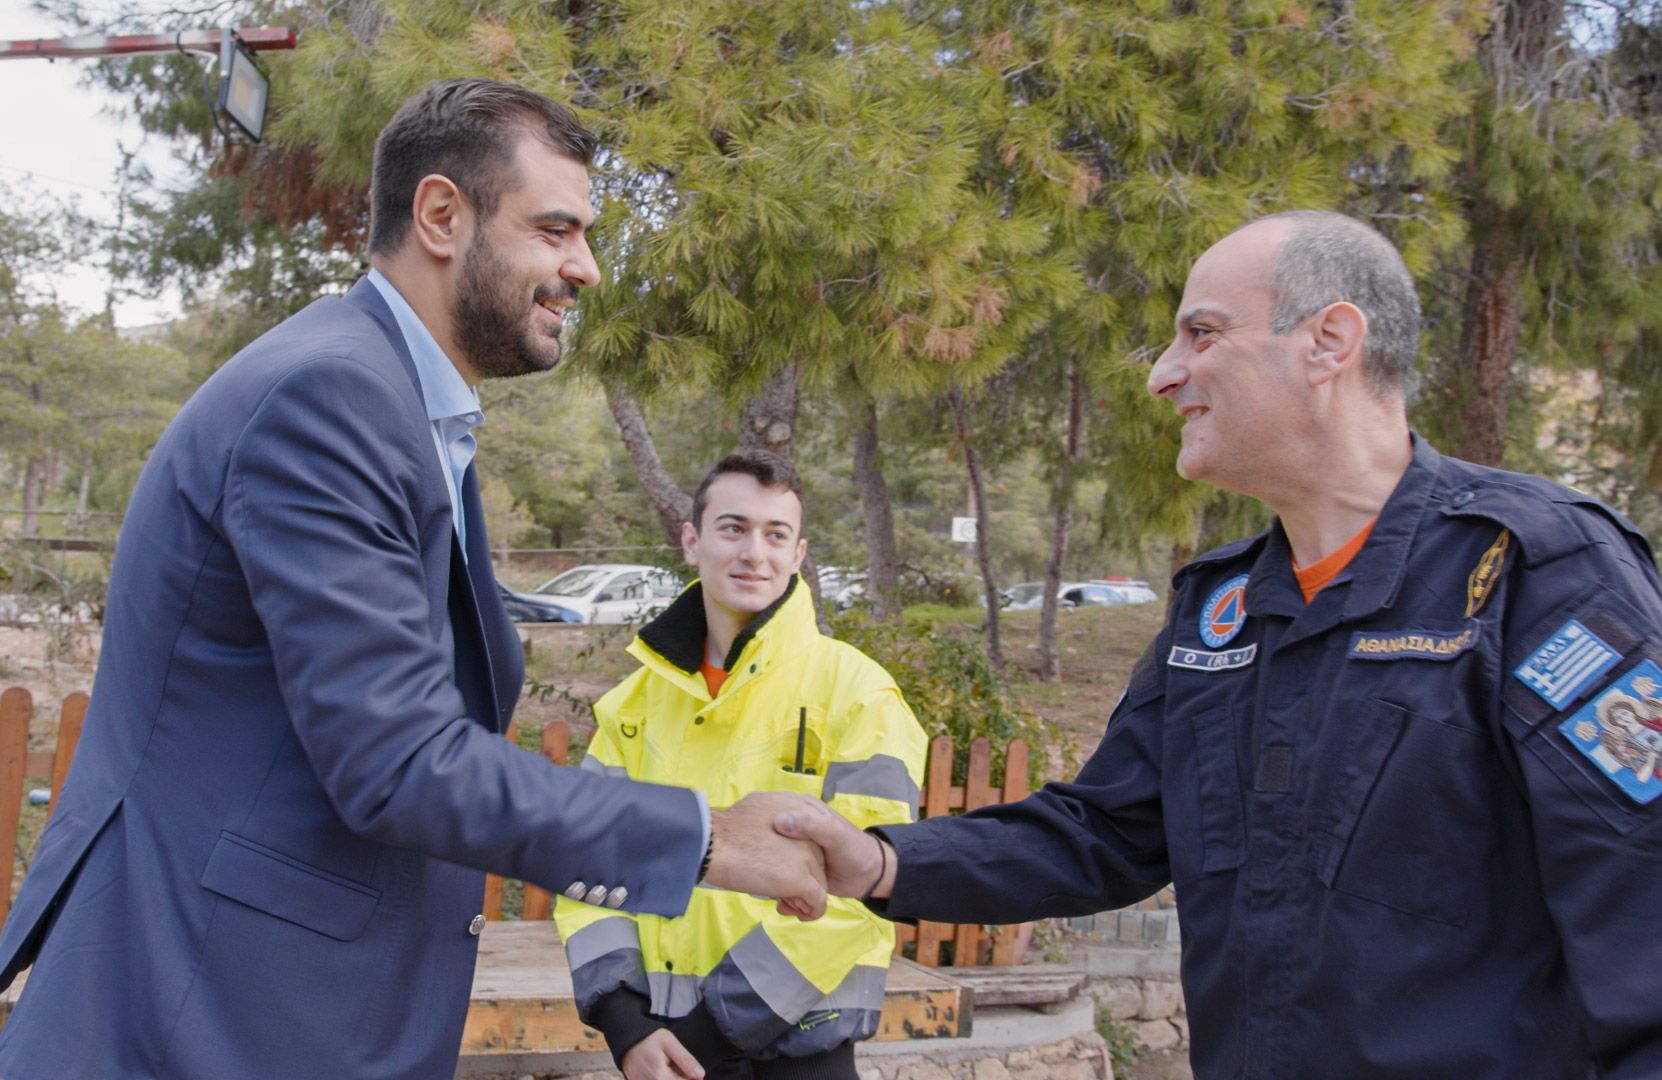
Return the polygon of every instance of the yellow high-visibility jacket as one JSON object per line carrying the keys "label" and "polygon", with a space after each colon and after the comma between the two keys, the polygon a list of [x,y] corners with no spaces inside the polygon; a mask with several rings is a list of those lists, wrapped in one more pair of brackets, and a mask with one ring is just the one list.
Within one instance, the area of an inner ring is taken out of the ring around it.
{"label": "yellow high-visibility jacket", "polygon": [[[790,790],[816,795],[861,828],[916,819],[927,740],[888,672],[856,649],[818,633],[808,586],[797,576],[780,600],[757,616],[734,643],[725,663],[728,676],[713,701],[699,669],[707,636],[699,584],[690,587],[634,640],[629,650],[643,666],[595,704],[597,730],[582,767],[635,779],[702,789],[712,809],[725,808],[755,790]],[[634,915],[558,897],[555,915],[568,955],[578,1008],[586,1020],[597,1001],[621,987],[648,996],[653,1017],[679,1019],[703,1002],[723,1035],[749,1056],[808,1056],[875,1033],[894,936],[892,925],[856,901],[832,897],[825,917],[807,924],[777,913],[773,901],[700,885],[680,918]]]}

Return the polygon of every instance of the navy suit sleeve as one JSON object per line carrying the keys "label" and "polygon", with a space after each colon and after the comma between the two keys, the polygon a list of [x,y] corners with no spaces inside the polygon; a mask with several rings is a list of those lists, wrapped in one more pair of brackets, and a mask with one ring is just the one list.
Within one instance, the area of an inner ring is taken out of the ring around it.
{"label": "navy suit sleeve", "polygon": [[231,451],[221,518],[269,641],[285,705],[305,753],[341,820],[358,833],[459,864],[519,877],[558,892],[574,881],[627,887],[626,910],[679,915],[691,893],[700,859],[701,817],[693,793],[556,767],[511,745],[466,713],[443,651],[430,629],[435,614],[422,558],[423,529],[450,528],[447,514],[416,520],[425,469],[438,470],[428,431],[402,421],[409,409],[383,377],[347,358],[321,358],[302,365],[271,389]]}
{"label": "navy suit sleeve", "polygon": [[1165,677],[1160,662],[1164,632],[1137,663],[1127,692],[1113,712],[1102,740],[1074,783],[1052,783],[1023,801],[986,808],[958,817],[939,817],[912,824],[873,829],[895,846],[899,863],[893,894],[882,910],[887,917],[952,922],[1018,923],[1040,918],[1080,915],[1126,906],[1153,894],[1170,880],[1160,796]]}

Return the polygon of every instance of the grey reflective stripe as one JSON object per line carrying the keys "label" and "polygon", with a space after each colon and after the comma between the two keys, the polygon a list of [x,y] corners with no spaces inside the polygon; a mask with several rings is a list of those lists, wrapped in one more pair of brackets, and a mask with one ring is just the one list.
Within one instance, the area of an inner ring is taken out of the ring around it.
{"label": "grey reflective stripe", "polygon": [[573,966],[571,976],[575,1002],[581,1017],[587,1020],[589,1011],[600,998],[623,986],[644,996],[649,996],[649,985],[644,973],[642,955],[638,949],[612,951],[579,967]]}
{"label": "grey reflective stripe", "polygon": [[823,998],[816,1008],[836,1009],[863,1008],[881,1011],[888,968],[857,964],[839,986]]}
{"label": "grey reflective stripe", "polygon": [[904,762],[891,755],[879,754],[861,761],[834,761],[827,765],[821,798],[829,802],[835,795],[862,795],[889,799],[907,804],[912,810],[912,818],[916,820],[920,793],[917,784],[913,782]]}
{"label": "grey reflective stripe", "polygon": [[651,1002],[650,1009],[652,1014],[673,1019],[687,1015],[697,1006],[702,996],[701,985],[703,981],[701,977],[688,974],[677,974],[665,971],[654,971],[646,974],[647,991]]}
{"label": "grey reflective stripe", "polygon": [[820,1000],[774,1043],[775,1049],[787,1056],[806,1056],[826,1051],[844,1042],[867,1039],[874,1035],[880,1022],[887,968],[857,964],[837,988]]}
{"label": "grey reflective stripe", "polygon": [[639,953],[640,945],[636,923],[620,915],[600,919],[571,934],[564,942],[569,966],[573,971],[608,953],[619,950],[633,950]]}
{"label": "grey reflective stripe", "polygon": [[705,998],[720,1029],[743,1050],[753,1054],[774,1043],[792,1023],[810,1011],[824,996],[792,963],[769,938],[764,927],[758,924],[739,941],[705,979]]}
{"label": "grey reflective stripe", "polygon": [[591,755],[585,755],[579,765],[581,769],[609,777],[628,778],[628,772],[625,766],[607,765],[603,764]]}

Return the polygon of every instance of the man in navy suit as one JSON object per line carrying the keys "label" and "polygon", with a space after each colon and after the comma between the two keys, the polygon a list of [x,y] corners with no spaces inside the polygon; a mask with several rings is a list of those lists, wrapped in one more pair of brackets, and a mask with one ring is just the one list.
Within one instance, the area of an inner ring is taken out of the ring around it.
{"label": "man in navy suit", "polygon": [[679,914],[697,881],[778,897],[800,914],[823,909],[817,854],[796,841],[770,840],[766,808],[740,806],[711,815],[699,793],[557,768],[502,739],[522,681],[521,650],[496,594],[472,458],[478,380],[548,369],[560,361],[562,325],[580,288],[599,279],[587,241],[592,138],[563,107],[515,86],[468,79],[432,84],[398,110],[375,147],[370,274],[344,297],[318,301],[232,358],[185,406],[153,451],[131,501],[112,571],[102,654],[84,737],[52,822],[0,939],[0,983],[34,965],[0,1036],[0,1075],[9,1080],[84,1078],[436,1078],[453,1076],[480,928],[484,870],[513,875],[586,902],[655,915]]}

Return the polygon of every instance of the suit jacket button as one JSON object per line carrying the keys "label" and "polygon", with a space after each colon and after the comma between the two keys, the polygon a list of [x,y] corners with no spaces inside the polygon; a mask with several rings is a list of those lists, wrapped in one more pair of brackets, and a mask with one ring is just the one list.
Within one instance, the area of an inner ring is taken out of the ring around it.
{"label": "suit jacket button", "polygon": [[484,914],[476,914],[470,921],[468,928],[469,935],[477,936],[481,933],[486,921]]}
{"label": "suit jacket button", "polygon": [[597,884],[590,889],[584,899],[585,902],[592,905],[599,905],[603,902],[607,895],[607,887],[602,884]]}
{"label": "suit jacket button", "polygon": [[628,896],[628,892],[625,887],[619,886],[610,890],[604,901],[606,907],[615,909],[620,907],[624,903]]}
{"label": "suit jacket button", "polygon": [[587,892],[587,884],[581,881],[575,881],[565,889],[563,895],[572,900],[577,901],[582,901]]}

